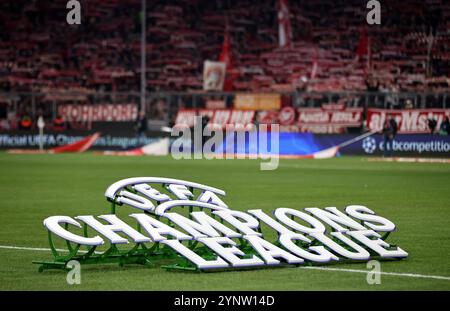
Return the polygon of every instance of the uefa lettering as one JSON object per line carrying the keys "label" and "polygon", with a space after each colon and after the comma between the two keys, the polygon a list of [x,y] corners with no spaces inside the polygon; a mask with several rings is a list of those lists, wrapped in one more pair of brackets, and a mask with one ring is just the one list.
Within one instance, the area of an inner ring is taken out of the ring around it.
{"label": "uefa lettering", "polygon": [[[138,177],[120,180],[107,188],[105,196],[111,205],[111,212],[96,217],[89,215],[75,216],[50,216],[42,222],[48,231],[48,238],[55,261],[35,261],[41,272],[47,269],[67,269],[68,262],[75,260],[82,264],[116,263],[122,266],[129,264],[139,264],[150,267],[158,266],[168,270],[215,271],[244,268],[261,268],[271,266],[327,264],[333,262],[384,260],[396,260],[408,257],[408,253],[398,246],[387,243],[387,238],[396,228],[394,223],[362,205],[348,205],[342,212],[335,207],[311,207],[301,210],[281,207],[274,210],[272,216],[260,209],[234,210],[224,202],[225,191],[206,185],[177,179],[154,177]],[[125,220],[119,219],[117,211],[131,207],[133,212]],[[56,241],[62,239],[66,245],[68,253],[61,254]],[[125,244],[132,245],[124,249]]]}

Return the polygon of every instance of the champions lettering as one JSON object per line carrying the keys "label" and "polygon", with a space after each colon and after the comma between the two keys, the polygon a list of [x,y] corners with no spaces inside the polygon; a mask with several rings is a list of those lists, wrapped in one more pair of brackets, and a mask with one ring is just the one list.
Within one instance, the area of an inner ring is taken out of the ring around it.
{"label": "champions lettering", "polygon": [[[387,243],[386,239],[390,233],[396,230],[395,224],[362,205],[351,205],[346,207],[343,212],[334,207],[319,208],[313,207],[300,210],[289,208],[276,208],[271,216],[259,208],[245,211],[230,209],[224,201],[225,191],[212,187],[192,182],[168,178],[140,177],[121,180],[111,185],[104,194],[111,205],[111,213],[98,216],[87,215],[74,217],[64,216],[51,216],[44,220],[55,261],[51,262],[38,261],[41,270],[52,268],[64,268],[67,262],[74,259],[83,264],[116,262],[122,265],[130,263],[141,264],[153,267],[162,260],[172,262],[161,266],[167,269],[200,270],[213,270],[283,265],[322,264],[344,260],[367,261],[373,259],[405,259],[409,254],[399,247]],[[60,255],[55,245],[55,236],[64,240],[68,248],[69,254]],[[126,222],[117,216],[117,208],[133,207],[137,212],[129,214]],[[118,247],[123,244],[132,244],[125,250]],[[104,247],[106,251],[97,251]],[[81,251],[81,247],[88,249]]]}

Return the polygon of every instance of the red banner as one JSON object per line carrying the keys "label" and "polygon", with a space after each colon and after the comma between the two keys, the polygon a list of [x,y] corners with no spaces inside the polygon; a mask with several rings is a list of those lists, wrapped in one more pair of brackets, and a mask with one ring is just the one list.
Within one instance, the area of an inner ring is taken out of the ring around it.
{"label": "red banner", "polygon": [[394,118],[398,125],[398,133],[403,134],[426,133],[430,133],[430,130],[428,126],[428,120],[433,119],[437,121],[436,129],[439,130],[442,121],[444,121],[445,117],[450,117],[450,109],[420,109],[398,110],[368,109],[367,124],[368,129],[373,130],[381,130],[386,119],[390,115]]}
{"label": "red banner", "polygon": [[66,121],[89,122],[107,122],[109,121],[118,122],[135,121],[138,113],[138,106],[135,104],[105,104],[91,105],[69,104],[62,104],[58,106],[58,112]]}
{"label": "red banner", "polygon": [[190,127],[194,126],[194,117],[198,115],[201,116],[206,116],[210,119],[209,124],[213,124],[225,126],[227,124],[237,125],[241,125],[245,126],[254,122],[255,111],[234,110],[220,109],[216,110],[212,109],[180,109],[178,112],[175,123],[177,125],[186,125]]}
{"label": "red banner", "polygon": [[217,110],[211,109],[182,109],[177,112],[176,125],[187,125],[191,128],[194,124],[195,115],[206,116],[210,119],[209,124],[218,124],[223,126],[227,124],[237,125],[238,124],[245,126],[252,123],[261,124],[279,124],[282,132],[302,132],[325,133],[342,133],[348,127],[358,127],[362,125],[363,108],[347,108],[343,105],[325,105],[321,108],[300,108],[286,107],[278,111],[264,110],[257,112],[253,110],[233,110],[221,109]]}
{"label": "red banner", "polygon": [[348,127],[358,127],[362,125],[363,117],[363,108],[347,108],[343,105],[331,104],[333,105],[325,105],[320,108],[301,108],[295,109],[291,107],[286,107],[278,111],[263,111],[259,112],[258,117],[260,123],[279,123],[282,131],[293,132],[331,133],[342,133]]}

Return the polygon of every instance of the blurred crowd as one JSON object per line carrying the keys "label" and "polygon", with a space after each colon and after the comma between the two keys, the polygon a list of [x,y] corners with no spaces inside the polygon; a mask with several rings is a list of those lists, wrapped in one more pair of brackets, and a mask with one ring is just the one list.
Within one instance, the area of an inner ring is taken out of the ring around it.
{"label": "blurred crowd", "polygon": [[[146,78],[148,92],[200,92],[202,88],[203,61],[219,59],[225,35],[229,35],[231,47],[231,66],[237,74],[232,84],[232,91],[267,92],[298,92],[303,93],[326,92],[367,91],[377,95],[368,95],[367,104],[386,108],[405,109],[420,106],[413,97],[396,96],[404,92],[424,92],[422,107],[442,107],[448,100],[446,93],[450,90],[450,2],[441,0],[383,1],[381,25],[369,26],[365,24],[367,10],[364,2],[353,0],[288,1],[293,35],[292,47],[279,48],[278,35],[277,0],[175,0],[167,1],[147,0],[146,24],[147,54]],[[0,121],[0,129],[32,126],[41,113],[49,124],[58,123],[58,115],[55,103],[75,103],[85,105],[103,103],[139,103],[140,76],[141,2],[136,0],[82,0],[82,25],[67,25],[66,20],[66,0],[42,1],[18,0],[2,0],[0,4]],[[157,119],[167,114],[170,107],[189,106],[192,99],[156,99],[157,105],[148,104],[147,117]],[[94,96],[110,93],[135,92],[136,96],[117,100]],[[366,53],[362,56],[357,53],[362,43],[363,35]],[[293,105],[305,105],[309,103],[291,101]],[[196,102],[201,107],[203,98]]]}
{"label": "blurred crowd", "polygon": [[[265,91],[301,89],[308,79],[307,91],[363,90],[394,91],[448,91],[450,66],[450,4],[443,0],[386,1],[382,3],[382,25],[367,27],[367,36],[370,40],[370,69],[365,61],[354,61],[367,10],[360,0],[341,0],[289,1],[294,44],[291,48],[278,49],[277,0],[252,1],[248,0],[185,0],[157,1],[147,0],[147,82],[149,91],[185,91],[202,89],[203,60],[218,60],[225,31],[230,35],[233,67],[239,74],[232,88],[238,91]],[[140,0],[82,1],[82,25],[67,25],[66,18],[65,0],[46,1],[2,0],[0,6],[0,91],[72,91],[83,94],[92,91],[139,91],[140,72]],[[317,74],[311,79],[313,59],[317,62]]]}

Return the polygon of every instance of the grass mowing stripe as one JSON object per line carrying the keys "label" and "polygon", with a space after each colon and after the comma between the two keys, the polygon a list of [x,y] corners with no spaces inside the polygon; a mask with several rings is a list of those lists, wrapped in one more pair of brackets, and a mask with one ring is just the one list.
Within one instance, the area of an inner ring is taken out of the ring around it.
{"label": "grass mowing stripe", "polygon": [[[440,276],[429,275],[425,275],[409,273],[404,273],[382,272],[374,272],[372,273],[384,275],[399,276],[417,278],[439,279],[440,280],[449,280],[450,282],[450,277]],[[351,269],[335,268],[321,267],[313,266],[308,267],[299,267],[302,269],[314,270],[335,271],[353,273],[367,273],[370,271],[364,270]],[[10,246],[0,245],[0,249],[26,250],[35,251],[52,251],[48,248],[38,248],[26,247]],[[67,252],[67,250],[62,249],[58,249],[56,251]],[[101,253],[100,251],[95,253]],[[84,252],[83,250],[79,252]]]}

